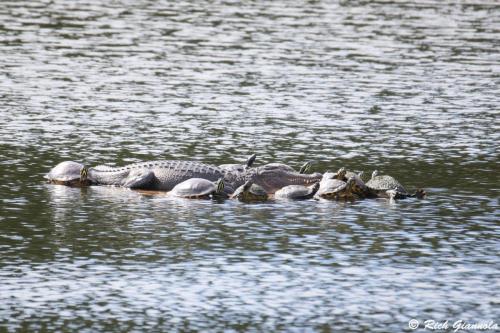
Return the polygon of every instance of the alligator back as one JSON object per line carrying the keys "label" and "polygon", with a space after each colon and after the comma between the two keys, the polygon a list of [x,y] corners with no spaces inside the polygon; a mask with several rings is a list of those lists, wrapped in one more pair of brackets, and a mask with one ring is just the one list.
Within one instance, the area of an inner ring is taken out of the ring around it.
{"label": "alligator back", "polygon": [[156,165],[153,162],[153,165],[149,167],[154,173],[156,178],[152,189],[170,191],[176,185],[190,178],[203,178],[212,181],[216,181],[220,178],[224,177],[223,171],[214,166],[197,162],[189,161],[163,161]]}
{"label": "alligator back", "polygon": [[90,169],[89,176],[94,183],[102,185],[111,185],[122,186],[124,181],[132,170],[141,170],[145,169],[150,170],[154,173],[155,178],[142,189],[168,191],[172,190],[174,186],[190,178],[201,178],[213,181],[223,178],[228,181],[228,185],[232,187],[235,176],[215,166],[193,161],[189,161],[167,160],[168,161],[156,161],[135,163],[120,167],[99,166]]}

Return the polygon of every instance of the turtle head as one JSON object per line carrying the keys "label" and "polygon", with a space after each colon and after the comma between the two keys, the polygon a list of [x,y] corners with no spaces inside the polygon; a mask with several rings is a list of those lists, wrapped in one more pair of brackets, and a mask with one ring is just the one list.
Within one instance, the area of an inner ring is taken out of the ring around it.
{"label": "turtle head", "polygon": [[214,193],[213,191],[211,195],[210,196],[211,198],[217,200],[222,200],[227,198],[229,196],[228,195],[225,190],[225,184],[223,178],[220,178],[214,183],[216,188]]}
{"label": "turtle head", "polygon": [[348,188],[348,189],[353,190],[354,190],[357,184],[356,179],[354,176],[351,176],[347,181],[346,183]]}
{"label": "turtle head", "polygon": [[344,167],[343,167],[339,169],[336,174],[334,178],[341,180],[345,180],[345,178],[347,171]]}
{"label": "turtle head", "polygon": [[245,192],[249,191],[254,182],[252,181],[254,180],[248,180],[244,183],[243,187],[243,191]]}
{"label": "turtle head", "polygon": [[70,186],[85,186],[90,185],[90,181],[88,178],[88,169],[82,164],[76,162],[70,161],[66,161],[58,164],[58,165],[51,169],[49,173],[44,176],[50,183],[63,185]]}
{"label": "turtle head", "polygon": [[299,171],[300,174],[304,174],[308,172],[309,172],[310,168],[311,170],[312,162],[310,161],[308,161],[302,165]]}
{"label": "turtle head", "polygon": [[216,186],[216,194],[220,194],[224,193],[224,183],[223,178],[219,178],[215,184]]}
{"label": "turtle head", "polygon": [[257,156],[255,153],[248,157],[248,158],[246,162],[245,168],[244,168],[245,170],[250,168],[253,164],[254,163]]}
{"label": "turtle head", "polygon": [[378,176],[379,173],[378,170],[374,170],[372,173],[372,178],[370,179],[374,179],[377,175]]}
{"label": "turtle head", "polygon": [[237,199],[243,202],[252,202],[263,201],[267,200],[267,194],[258,184],[254,184],[253,180],[248,180],[236,190],[230,198]]}
{"label": "turtle head", "polygon": [[315,183],[311,186],[310,187],[311,191],[313,195],[319,190],[320,186],[320,182],[317,182]]}
{"label": "turtle head", "polygon": [[233,197],[243,200],[247,199],[251,194],[250,190],[253,184],[254,184],[253,180],[247,180],[241,187],[237,189],[237,190],[233,195]]}

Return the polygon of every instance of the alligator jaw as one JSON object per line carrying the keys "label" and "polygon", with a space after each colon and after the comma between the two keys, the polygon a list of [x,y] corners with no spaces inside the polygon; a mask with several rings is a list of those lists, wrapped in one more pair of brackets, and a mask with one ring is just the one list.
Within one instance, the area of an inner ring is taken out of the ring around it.
{"label": "alligator jaw", "polygon": [[268,170],[264,169],[262,170],[256,170],[256,172],[251,176],[255,183],[261,186],[270,194],[272,194],[285,186],[292,185],[301,185],[308,186],[320,181],[322,177],[321,173],[307,174],[302,174],[295,172],[290,172],[282,170]]}

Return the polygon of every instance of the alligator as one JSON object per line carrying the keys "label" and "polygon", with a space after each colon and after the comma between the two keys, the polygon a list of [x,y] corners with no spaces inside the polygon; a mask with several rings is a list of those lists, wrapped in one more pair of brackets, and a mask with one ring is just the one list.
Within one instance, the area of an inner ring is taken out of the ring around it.
{"label": "alligator", "polygon": [[88,168],[82,164],[70,161],[62,162],[52,169],[45,177],[52,183],[73,186],[104,185],[120,186],[135,189],[166,191],[170,191],[178,184],[190,178],[203,178],[214,182],[221,178],[223,179],[226,193],[231,193],[248,180],[252,180],[271,194],[287,185],[310,185],[321,180],[322,175],[318,173],[310,174],[304,174],[269,165],[249,169],[244,172],[234,172],[211,165],[193,161],[166,160],[162,161],[143,162],[130,164],[122,167],[99,166]]}
{"label": "alligator", "polygon": [[284,168],[283,165],[275,163],[271,163],[266,165],[254,168],[248,169],[245,174],[246,180],[251,179],[256,184],[262,187],[268,194],[272,194],[284,187],[290,185],[299,185],[308,186],[320,181],[322,178],[322,173],[316,173],[308,174],[297,172],[292,169]]}
{"label": "alligator", "polygon": [[202,178],[213,181],[223,178],[229,191],[236,188],[245,182],[244,176],[235,174],[221,169],[215,166],[193,161],[164,160],[166,161],[156,161],[135,163],[120,167],[114,167],[102,165],[94,167],[87,168],[82,164],[71,161],[62,162],[52,169],[45,177],[52,183],[73,186],[104,185],[120,186],[135,189],[166,191],[170,191],[178,184],[190,178]]}

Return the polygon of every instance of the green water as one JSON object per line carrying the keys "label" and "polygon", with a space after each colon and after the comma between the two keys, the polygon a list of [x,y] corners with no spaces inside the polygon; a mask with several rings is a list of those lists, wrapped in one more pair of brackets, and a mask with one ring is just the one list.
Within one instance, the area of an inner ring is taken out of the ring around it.
{"label": "green water", "polygon": [[[459,4],[443,1],[412,2],[318,1],[274,2],[188,1],[1,1],[0,15],[0,332],[177,332],[409,332],[409,319],[484,322],[500,318],[498,290],[500,286],[499,123],[499,37],[500,7],[494,0]],[[342,166],[371,173],[374,168],[394,176],[410,189],[423,186],[430,195],[424,200],[408,200],[392,205],[382,199],[347,203],[307,201],[256,204],[177,200],[160,195],[151,196],[119,188],[95,187],[80,189],[44,184],[43,175],[62,160],[121,165],[142,160],[185,159],[217,164],[244,161],[253,151],[258,154],[256,165],[279,161],[297,167],[306,161],[315,160],[314,171],[335,170]]]}

